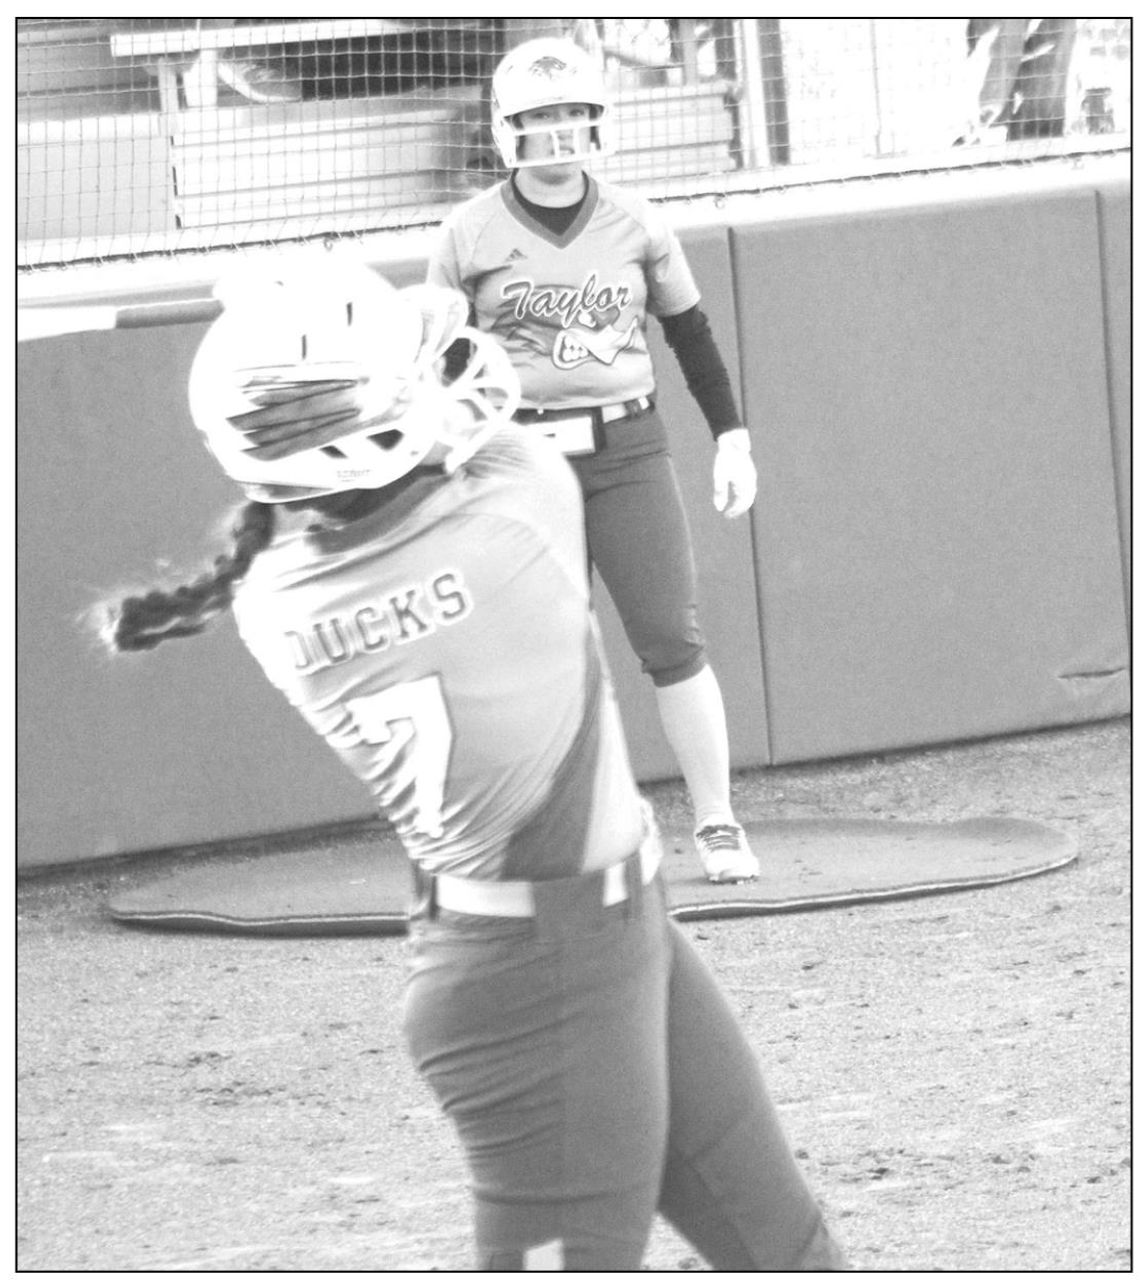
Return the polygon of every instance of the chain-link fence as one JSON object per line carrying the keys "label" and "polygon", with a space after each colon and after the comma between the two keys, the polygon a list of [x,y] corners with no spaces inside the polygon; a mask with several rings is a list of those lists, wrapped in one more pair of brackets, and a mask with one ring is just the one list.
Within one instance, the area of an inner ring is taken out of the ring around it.
{"label": "chain-link fence", "polygon": [[595,171],[659,199],[721,194],[908,171],[1032,160],[1131,147],[1131,22],[1127,19],[216,19],[36,19],[18,19],[17,217],[19,266],[65,264],[437,223],[451,205],[504,175],[488,129],[489,83],[497,59],[522,40],[540,35],[569,34],[601,61],[613,98],[618,150]]}

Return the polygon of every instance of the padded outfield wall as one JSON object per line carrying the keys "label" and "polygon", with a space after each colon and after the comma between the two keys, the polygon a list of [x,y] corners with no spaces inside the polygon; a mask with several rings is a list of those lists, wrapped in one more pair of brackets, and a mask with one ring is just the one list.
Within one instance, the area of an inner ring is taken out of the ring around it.
{"label": "padded outfield wall", "polygon": [[[1126,171],[1083,175],[1047,173],[967,174],[846,186],[839,202],[829,189],[733,200],[714,212],[671,206],[752,429],[761,489],[750,521],[725,522],[711,509],[711,440],[655,325],[651,329],[660,387],[697,548],[705,630],[728,708],[734,765],[745,767],[875,752],[1102,719],[1128,712],[1130,349],[1130,188]],[[114,662],[102,656],[76,619],[100,593],[153,580],[156,561],[189,568],[214,551],[213,534],[236,494],[210,461],[188,421],[185,382],[203,324],[80,334],[23,343],[18,357],[18,863],[45,864],[276,832],[367,816],[369,799],[258,672],[227,621],[210,634]],[[656,720],[653,698],[602,591],[598,608],[636,767],[643,781],[676,773]],[[402,284],[422,275],[423,256],[403,250],[383,267]]]}

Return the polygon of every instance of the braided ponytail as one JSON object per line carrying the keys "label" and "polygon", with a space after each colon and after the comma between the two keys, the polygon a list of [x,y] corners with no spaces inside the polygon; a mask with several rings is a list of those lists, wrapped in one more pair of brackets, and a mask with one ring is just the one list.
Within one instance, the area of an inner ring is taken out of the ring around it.
{"label": "braided ponytail", "polygon": [[166,639],[195,635],[203,631],[213,619],[231,606],[235,588],[245,576],[257,554],[270,544],[275,528],[274,505],[249,501],[239,511],[231,532],[233,540],[231,551],[215,557],[213,569],[180,586],[169,589],[155,588],[143,594],[126,596],[120,601],[97,608],[97,629],[104,644],[111,652],[120,653],[152,649]]}

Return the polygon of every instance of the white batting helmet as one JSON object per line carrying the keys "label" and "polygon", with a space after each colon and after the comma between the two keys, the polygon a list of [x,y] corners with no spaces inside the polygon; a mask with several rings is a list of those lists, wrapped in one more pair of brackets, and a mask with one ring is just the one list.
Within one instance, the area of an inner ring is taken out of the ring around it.
{"label": "white batting helmet", "polygon": [[[467,326],[468,300],[456,291],[424,285],[399,290],[354,256],[322,251],[280,258],[241,269],[218,285],[225,310],[206,333],[188,379],[191,414],[220,466],[253,498],[269,502],[291,501],[353,489],[375,489],[390,484],[424,461],[440,463],[450,472],[467,460],[518,406],[518,377],[496,340]],[[463,372],[449,383],[442,376],[442,355],[461,337],[469,342],[470,358]],[[275,425],[264,429],[267,409]]]}
{"label": "white batting helmet", "polygon": [[610,99],[600,63],[569,39],[541,38],[520,44],[502,59],[492,78],[491,122],[493,137],[505,165],[512,169],[550,163],[549,159],[519,159],[519,143],[524,136],[554,132],[547,127],[522,131],[516,118],[522,112],[559,104],[582,103],[592,108],[590,142],[586,151],[572,154],[558,153],[558,160],[586,160],[612,151]]}

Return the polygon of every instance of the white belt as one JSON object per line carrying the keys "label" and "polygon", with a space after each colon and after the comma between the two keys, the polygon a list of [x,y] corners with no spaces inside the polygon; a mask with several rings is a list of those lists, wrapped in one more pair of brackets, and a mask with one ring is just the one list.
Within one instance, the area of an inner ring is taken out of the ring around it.
{"label": "white belt", "polygon": [[600,406],[598,410],[602,422],[606,423],[629,417],[636,413],[643,413],[651,407],[651,400],[647,395],[631,401]]}
{"label": "white belt", "polygon": [[[529,881],[491,881],[441,874],[434,877],[436,907],[471,915],[526,918],[535,916],[534,883]],[[632,858],[602,869],[602,902],[605,907],[625,901],[628,895],[624,868],[635,859],[640,862],[642,883],[648,885],[657,873],[663,855],[659,835],[654,827]]]}
{"label": "white belt", "polygon": [[653,403],[650,397],[645,396],[632,400],[588,408],[579,412],[564,410],[524,410],[517,416],[519,421],[535,424],[564,454],[571,456],[595,453],[597,446],[594,431],[597,424],[607,424],[648,412]]}

